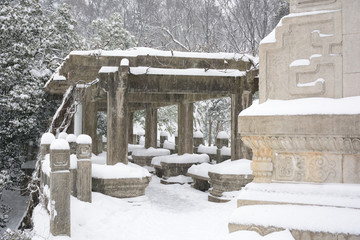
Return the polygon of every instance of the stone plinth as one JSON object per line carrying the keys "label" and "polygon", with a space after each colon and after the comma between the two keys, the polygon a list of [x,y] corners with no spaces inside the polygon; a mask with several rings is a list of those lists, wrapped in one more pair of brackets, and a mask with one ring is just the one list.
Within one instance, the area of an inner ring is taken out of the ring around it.
{"label": "stone plinth", "polygon": [[92,187],[93,191],[103,193],[103,194],[119,198],[129,198],[134,197],[141,196],[145,194],[145,189],[148,185],[150,181],[151,177],[133,178],[108,179],[101,179],[92,177]]}
{"label": "stone plinth", "polygon": [[254,182],[262,182],[281,181],[286,182],[291,181],[321,183],[360,183],[360,165],[357,160],[360,156],[360,115],[324,115],[264,116],[246,116],[239,118],[240,130],[244,136],[243,141],[252,148],[254,154],[252,166],[255,177]]}
{"label": "stone plinth", "polygon": [[210,195],[208,196],[208,200],[214,202],[226,202],[231,200],[223,197],[223,193],[226,192],[238,191],[247,184],[251,182],[255,176],[251,175],[246,175],[242,174],[238,175],[234,174],[222,174],[210,172],[208,174],[210,178],[210,183],[213,189],[209,191]]}
{"label": "stone plinth", "polygon": [[187,172],[187,176],[190,176],[193,180],[193,184],[190,186],[193,187],[195,189],[202,191],[207,191],[210,187],[210,186],[209,182],[210,178],[206,178],[201,176],[188,173]]}
{"label": "stone plinth", "polygon": [[164,172],[161,166],[155,165],[153,165],[153,166],[155,170],[155,175],[160,178],[162,178],[164,173]]}
{"label": "stone plinth", "polygon": [[163,178],[166,179],[170,177],[172,177],[182,175],[186,175],[188,170],[194,163],[173,163],[161,162],[161,167],[163,171]]}
{"label": "stone plinth", "polygon": [[134,163],[141,166],[151,166],[151,161],[154,156],[134,156],[133,154],[132,158],[133,162]]}

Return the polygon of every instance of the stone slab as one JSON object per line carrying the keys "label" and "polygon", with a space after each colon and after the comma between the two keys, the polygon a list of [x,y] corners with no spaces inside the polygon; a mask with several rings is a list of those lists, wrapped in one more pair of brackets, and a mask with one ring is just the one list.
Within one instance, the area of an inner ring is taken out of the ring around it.
{"label": "stone slab", "polygon": [[56,236],[61,235],[65,235],[70,236],[71,232],[70,213],[70,175],[69,171],[58,171],[56,172],[51,172],[50,175],[51,180],[50,183],[50,231],[52,235]]}
{"label": "stone slab", "polygon": [[119,198],[130,198],[145,195],[145,189],[148,185],[150,181],[151,177],[145,177],[141,178],[133,178],[111,179],[106,179],[92,178],[92,191],[103,193],[103,194]]}

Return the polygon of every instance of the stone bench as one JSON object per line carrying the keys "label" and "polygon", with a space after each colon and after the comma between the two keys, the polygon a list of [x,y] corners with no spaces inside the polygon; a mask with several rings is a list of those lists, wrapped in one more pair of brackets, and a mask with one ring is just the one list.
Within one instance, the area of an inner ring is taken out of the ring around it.
{"label": "stone bench", "polygon": [[230,192],[242,190],[240,189],[252,181],[254,177],[251,170],[250,165],[251,161],[244,159],[232,161],[230,160],[214,165],[209,171],[208,174],[210,178],[210,183],[213,188],[209,191],[208,200],[212,202],[227,202],[231,200],[235,196]]}
{"label": "stone bench", "polygon": [[170,155],[170,150],[166,149],[161,149],[149,148],[147,149],[140,149],[133,151],[132,156],[132,162],[141,166],[151,166],[151,162],[154,157]]}
{"label": "stone bench", "polygon": [[[187,174],[188,170],[192,165],[207,162],[209,162],[209,157],[205,154],[187,154],[181,155],[173,154],[175,155],[157,157],[153,158],[152,163],[155,169],[157,176],[162,177],[161,182],[165,184],[169,182],[169,179],[179,176],[185,176],[181,180],[190,179],[185,177]],[[171,183],[177,183],[176,182]]]}
{"label": "stone bench", "polygon": [[201,163],[203,164],[195,165],[194,165],[188,169],[187,176],[188,176],[192,177],[193,181],[192,187],[198,190],[202,191],[206,191],[210,188],[210,184],[209,182],[210,178],[208,174],[210,168],[211,169],[213,166],[215,166],[208,163]]}

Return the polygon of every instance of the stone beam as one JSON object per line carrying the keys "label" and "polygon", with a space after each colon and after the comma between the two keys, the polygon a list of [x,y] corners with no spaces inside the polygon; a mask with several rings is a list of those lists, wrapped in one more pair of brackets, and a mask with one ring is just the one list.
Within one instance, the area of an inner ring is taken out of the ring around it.
{"label": "stone beam", "polygon": [[225,76],[190,76],[168,75],[154,75],[156,74],[149,75],[143,74],[145,75],[129,75],[130,92],[139,93],[153,93],[176,94],[226,94],[235,93],[235,87],[237,83],[241,81],[241,77]]}
{"label": "stone beam", "polygon": [[82,104],[82,133],[89,135],[93,141],[92,146],[92,152],[95,154],[99,154],[96,140],[97,138],[97,116],[98,106],[97,102],[95,102],[91,101],[91,97],[92,93],[91,87],[86,90],[85,98],[84,102]]}
{"label": "stone beam", "polygon": [[152,107],[151,105],[148,105],[146,108],[145,130],[145,148],[151,148],[149,147],[157,148],[157,109]]}
{"label": "stone beam", "polygon": [[120,68],[116,67],[104,67],[99,71],[100,83],[102,87],[107,91],[108,98],[107,117],[107,165],[114,165],[119,162],[126,164],[128,163],[128,131],[127,127],[128,123],[128,105],[127,101],[128,83],[128,77],[129,69],[128,62],[122,61]]}
{"label": "stone beam", "polygon": [[181,155],[187,153],[193,154],[193,112],[194,110],[193,103],[182,103],[178,105],[178,154]]}

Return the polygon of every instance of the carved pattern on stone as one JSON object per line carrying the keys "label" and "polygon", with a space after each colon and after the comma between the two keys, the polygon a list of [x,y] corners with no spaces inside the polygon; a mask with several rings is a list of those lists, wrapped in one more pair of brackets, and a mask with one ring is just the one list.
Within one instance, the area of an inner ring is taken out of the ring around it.
{"label": "carved pattern on stone", "polygon": [[53,161],[53,165],[57,167],[66,167],[68,164],[69,158],[68,160],[68,155],[69,153],[65,151],[66,152],[53,152],[51,156],[51,157]]}

